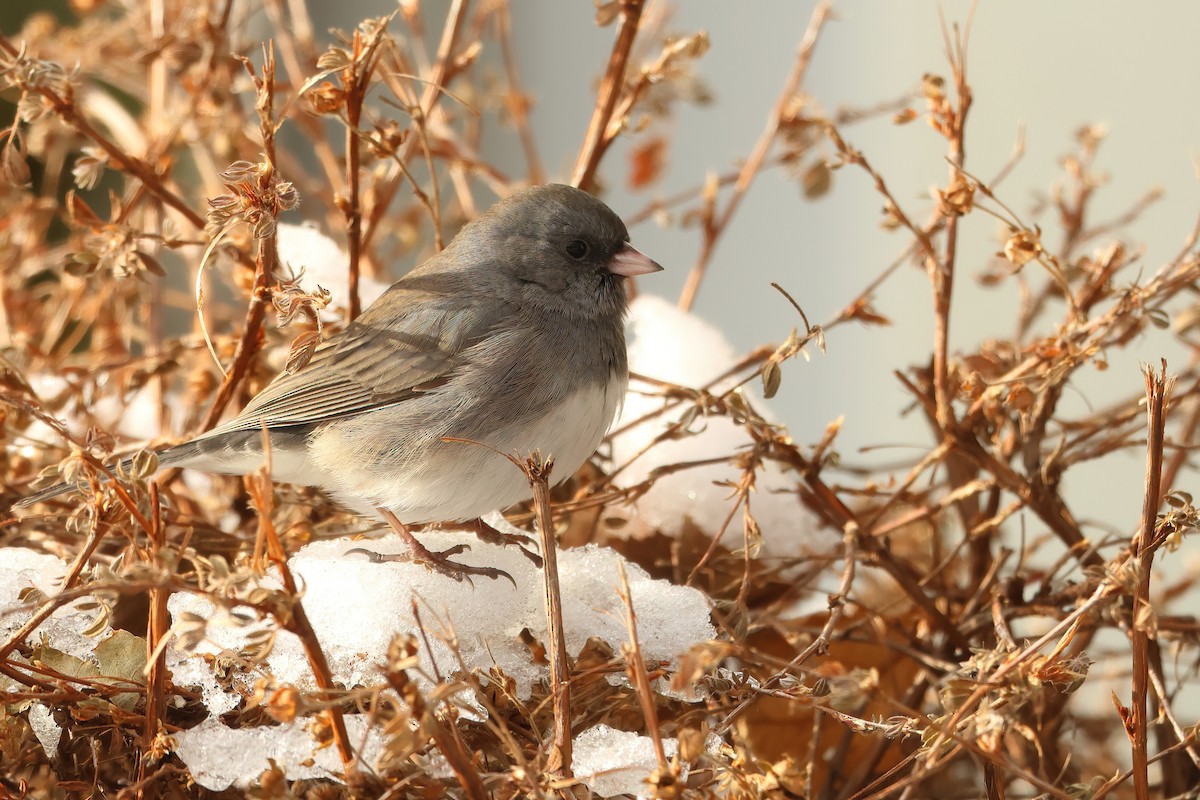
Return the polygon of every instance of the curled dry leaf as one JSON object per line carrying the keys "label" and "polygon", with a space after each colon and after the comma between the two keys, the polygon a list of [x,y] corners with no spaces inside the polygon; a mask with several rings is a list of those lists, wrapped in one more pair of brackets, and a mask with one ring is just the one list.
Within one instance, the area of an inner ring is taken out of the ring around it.
{"label": "curled dry leaf", "polygon": [[66,196],[66,215],[69,222],[73,225],[86,228],[95,228],[106,224],[77,193],[75,190],[69,190]]}
{"label": "curled dry leaf", "polygon": [[922,89],[924,97],[930,101],[941,101],[945,96],[945,79],[937,75],[926,73],[922,79]]}
{"label": "curled dry leaf", "polygon": [[1040,253],[1042,248],[1038,235],[1033,231],[1022,229],[1013,232],[1005,243],[1003,251],[1003,256],[1016,267],[1021,267],[1037,257]]}
{"label": "curled dry leaf", "polygon": [[845,315],[847,319],[852,319],[870,325],[874,325],[887,326],[892,324],[891,320],[874,309],[866,298],[860,298],[853,303],[847,310]]}
{"label": "curled dry leaf", "polygon": [[978,187],[975,183],[967,178],[961,172],[956,172],[946,190],[934,190],[935,197],[938,203],[938,210],[941,215],[947,217],[959,217],[972,211],[974,194]]}
{"label": "curled dry leaf", "polygon": [[763,393],[765,398],[769,399],[775,396],[781,384],[781,375],[780,362],[773,358],[764,363],[762,370]]}
{"label": "curled dry leaf", "polygon": [[19,136],[14,129],[10,129],[8,138],[0,155],[0,171],[6,184],[18,187],[28,187],[31,183],[31,173],[25,155],[25,149]]}
{"label": "curled dry leaf", "polygon": [[292,343],[285,366],[285,373],[293,374],[304,368],[312,358],[321,339],[321,333],[315,329],[300,334]]}

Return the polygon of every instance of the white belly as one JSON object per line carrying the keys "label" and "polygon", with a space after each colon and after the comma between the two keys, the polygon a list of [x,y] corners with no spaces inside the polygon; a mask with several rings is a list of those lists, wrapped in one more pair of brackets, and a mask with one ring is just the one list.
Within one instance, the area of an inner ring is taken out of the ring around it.
{"label": "white belly", "polygon": [[625,381],[615,378],[606,385],[598,385],[576,392],[539,420],[525,427],[487,437],[487,447],[468,443],[448,443],[435,449],[436,456],[404,470],[373,469],[339,470],[342,479],[325,483],[342,502],[362,512],[374,507],[386,507],[405,523],[444,522],[473,519],[529,498],[530,486],[522,471],[495,451],[523,458],[536,451],[554,461],[550,481],[557,484],[569,478],[594,453],[612,421],[625,392]]}

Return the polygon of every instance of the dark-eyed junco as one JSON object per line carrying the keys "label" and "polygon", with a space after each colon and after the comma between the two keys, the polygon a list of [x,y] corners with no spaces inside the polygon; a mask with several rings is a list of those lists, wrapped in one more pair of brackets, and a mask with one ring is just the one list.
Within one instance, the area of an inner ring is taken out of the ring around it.
{"label": "dark-eyed junco", "polygon": [[[448,573],[494,575],[494,571],[457,564],[420,546],[403,524],[468,521],[523,500],[531,494],[526,478],[499,453],[526,454],[536,450],[555,459],[554,477],[565,480],[596,450],[624,394],[628,376],[623,321],[626,304],[625,278],[661,270],[661,266],[631,246],[625,224],[606,205],[582,191],[565,185],[548,185],[516,192],[464,227],[445,249],[400,279],[347,328],[321,345],[305,368],[275,379],[235,418],[205,434],[159,452],[159,465],[243,475],[263,464],[262,427],[270,431],[272,476],[281,481],[320,487],[356,512],[382,515],[410,541],[417,557]],[[20,502],[26,506],[72,489],[61,483]],[[471,440],[486,446],[447,442],[447,438]]]}

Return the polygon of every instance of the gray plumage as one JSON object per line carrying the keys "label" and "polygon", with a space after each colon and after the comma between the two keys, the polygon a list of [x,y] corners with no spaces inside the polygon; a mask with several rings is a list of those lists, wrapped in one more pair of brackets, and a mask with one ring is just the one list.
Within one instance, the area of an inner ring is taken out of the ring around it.
{"label": "gray plumage", "polygon": [[[626,304],[625,277],[662,269],[629,245],[625,225],[607,206],[583,192],[567,186],[551,185],[524,190],[502,201],[463,228],[447,248],[407,274],[344,330],[321,345],[305,368],[272,381],[236,418],[193,440],[161,451],[160,464],[231,474],[245,474],[262,464],[261,431],[264,423],[271,435],[273,478],[321,487],[355,510],[388,509],[405,523],[468,520],[529,497],[525,477],[494,450],[524,455],[536,449],[555,458],[554,479],[568,478],[596,448],[615,414],[628,379],[623,320]],[[25,506],[72,489],[60,484],[23,500]],[[489,447],[442,441],[446,437],[471,440]]]}

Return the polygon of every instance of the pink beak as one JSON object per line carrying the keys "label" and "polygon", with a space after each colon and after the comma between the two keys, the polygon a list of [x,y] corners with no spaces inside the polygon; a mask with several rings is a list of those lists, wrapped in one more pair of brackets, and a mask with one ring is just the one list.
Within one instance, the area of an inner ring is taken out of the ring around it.
{"label": "pink beak", "polygon": [[614,274],[626,277],[630,277],[662,271],[663,267],[628,243],[626,243],[613,257],[609,264],[609,270]]}

